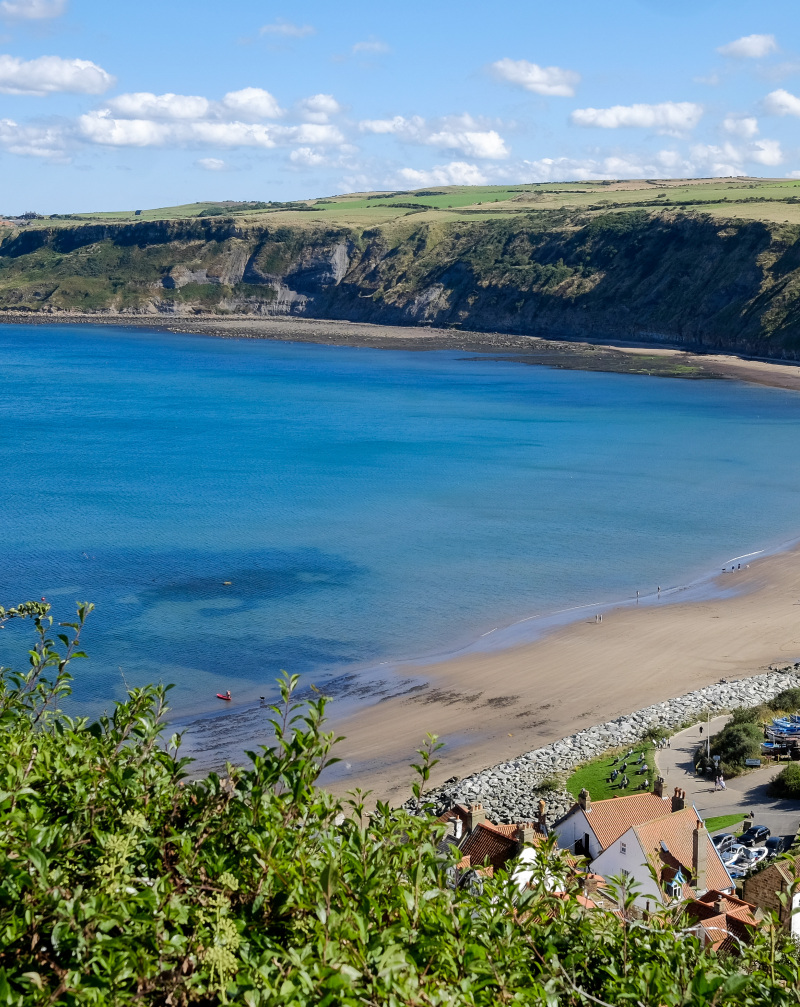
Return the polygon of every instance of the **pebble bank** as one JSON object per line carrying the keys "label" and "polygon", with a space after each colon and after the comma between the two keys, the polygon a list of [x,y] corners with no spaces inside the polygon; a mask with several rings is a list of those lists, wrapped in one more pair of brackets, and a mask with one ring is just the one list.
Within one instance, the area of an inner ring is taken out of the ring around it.
{"label": "pebble bank", "polygon": [[539,800],[544,799],[547,805],[547,819],[549,826],[564,814],[575,801],[565,790],[541,785],[546,781],[564,777],[581,764],[615,747],[635,744],[643,740],[649,729],[658,728],[673,731],[704,718],[707,713],[716,714],[742,707],[752,707],[769,700],[788,687],[797,684],[798,665],[735,681],[723,681],[584,730],[461,779],[452,778],[428,794],[438,813],[455,803],[482,802],[489,819],[497,823],[536,820]]}

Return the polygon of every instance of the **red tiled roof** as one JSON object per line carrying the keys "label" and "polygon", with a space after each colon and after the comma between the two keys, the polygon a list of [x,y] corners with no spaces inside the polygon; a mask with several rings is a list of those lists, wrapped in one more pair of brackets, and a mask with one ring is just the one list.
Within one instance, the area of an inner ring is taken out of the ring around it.
{"label": "red tiled roof", "polygon": [[[652,792],[646,792],[594,801],[585,816],[603,850],[610,846],[631,827],[665,815],[670,810],[670,803]],[[581,807],[576,803],[568,814]]]}
{"label": "red tiled roof", "polygon": [[492,867],[498,869],[504,866],[507,861],[518,852],[518,842],[505,832],[504,828],[485,822],[479,824],[468,837],[461,846],[462,853],[469,856],[472,864],[477,867],[483,865],[487,860]]}
{"label": "red tiled roof", "polygon": [[[633,827],[647,858],[657,870],[665,868],[673,874],[681,866],[688,881],[693,875],[693,833],[699,820],[693,808],[687,808]],[[704,831],[707,847],[706,886],[711,889],[731,888],[731,880],[708,833]],[[684,890],[685,896],[694,897],[694,891],[687,886]]]}
{"label": "red tiled roof", "polygon": [[686,907],[687,916],[692,920],[696,920],[707,934],[709,942],[716,951],[724,952],[737,950],[739,941],[748,943],[752,936],[752,928],[758,926],[758,921],[754,915],[755,907],[739,898],[714,890],[710,890],[702,896],[688,903]]}

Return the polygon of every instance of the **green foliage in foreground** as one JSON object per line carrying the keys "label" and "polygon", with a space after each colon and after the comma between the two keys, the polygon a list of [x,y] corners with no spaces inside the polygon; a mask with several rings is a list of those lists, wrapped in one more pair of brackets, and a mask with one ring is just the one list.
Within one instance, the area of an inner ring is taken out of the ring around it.
{"label": "green foliage in foreground", "polygon": [[[567,1005],[600,1004],[785,1007],[798,1003],[798,952],[773,930],[736,958],[705,953],[674,910],[641,922],[583,909],[577,901],[551,895],[552,878],[573,894],[577,886],[553,849],[542,850],[530,890],[520,895],[504,874],[487,881],[480,894],[448,889],[429,821],[381,805],[368,817],[358,796],[343,805],[314,784],[335,740],[323,731],[324,699],[299,707],[293,698],[296,679],[282,681],[283,704],[274,711],[275,746],[251,754],[252,767],[190,783],[175,737],[166,746],[159,740],[166,699],[163,687],[133,689],[110,717],[92,723],[68,718],[56,709],[69,690],[68,661],[80,655],[78,638],[89,606],[54,641],[47,605],[31,604],[0,614],[0,619],[32,618],[37,633],[28,674],[3,671],[0,681],[0,1005],[242,1004],[251,1007],[330,1005]],[[423,751],[415,792],[419,801],[431,762],[431,750]]]}
{"label": "green foliage in foreground", "polygon": [[774,796],[793,799],[800,799],[800,763],[792,762],[787,765],[772,781],[770,785],[770,793]]}

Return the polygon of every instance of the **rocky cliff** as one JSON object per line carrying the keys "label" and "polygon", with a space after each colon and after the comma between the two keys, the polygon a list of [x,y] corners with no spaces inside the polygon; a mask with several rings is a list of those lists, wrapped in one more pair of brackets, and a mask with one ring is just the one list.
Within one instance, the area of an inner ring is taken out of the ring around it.
{"label": "rocky cliff", "polygon": [[0,310],[37,312],[90,311],[127,314],[198,313],[294,315],[407,325],[435,325],[560,337],[592,337],[674,342],[796,360],[800,355],[800,227],[742,220],[722,221],[699,213],[630,211],[589,216],[558,211],[533,212],[490,221],[415,224],[413,215],[390,227],[366,229],[309,225],[271,227],[222,219],[42,227],[10,232],[0,244]]}

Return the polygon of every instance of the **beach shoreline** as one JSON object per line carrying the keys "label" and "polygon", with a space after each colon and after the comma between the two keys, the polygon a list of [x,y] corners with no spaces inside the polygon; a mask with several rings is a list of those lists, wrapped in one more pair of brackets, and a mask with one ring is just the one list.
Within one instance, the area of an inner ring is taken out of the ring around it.
{"label": "beach shoreline", "polygon": [[800,366],[797,362],[687,349],[666,339],[651,342],[562,337],[555,339],[505,333],[390,325],[292,316],[235,316],[119,315],[70,312],[37,314],[0,311],[0,324],[37,325],[73,325],[84,324],[234,339],[248,339],[314,343],[320,345],[412,351],[452,350],[482,354],[495,354],[499,358],[526,364],[565,369],[639,374],[688,379],[730,379],[800,392]]}
{"label": "beach shoreline", "polygon": [[416,667],[426,685],[412,694],[390,698],[345,717],[338,717],[335,702],[330,709],[330,727],[344,737],[336,754],[349,769],[328,784],[339,794],[356,787],[372,790],[373,798],[397,804],[408,798],[409,766],[426,733],[436,733],[445,743],[430,782],[435,787],[454,776],[463,777],[592,726],[720,681],[741,679],[800,659],[800,546],[796,545],[715,577],[720,594],[703,600],[674,600],[666,604],[611,606],[600,623],[592,616],[555,628],[536,640],[500,650],[473,651]]}

